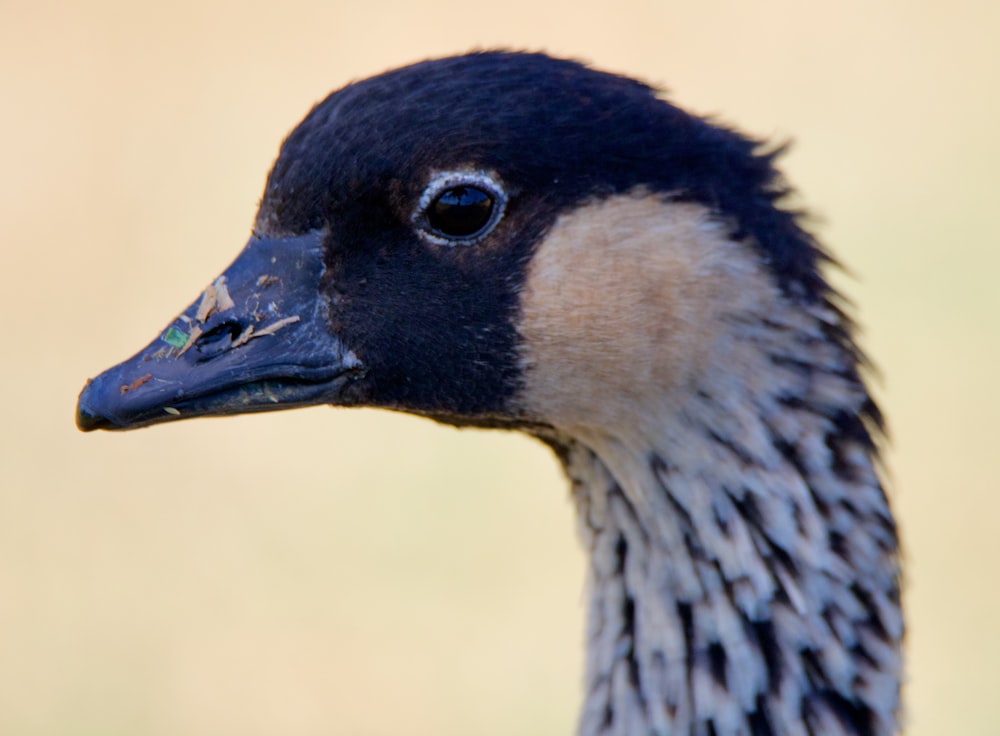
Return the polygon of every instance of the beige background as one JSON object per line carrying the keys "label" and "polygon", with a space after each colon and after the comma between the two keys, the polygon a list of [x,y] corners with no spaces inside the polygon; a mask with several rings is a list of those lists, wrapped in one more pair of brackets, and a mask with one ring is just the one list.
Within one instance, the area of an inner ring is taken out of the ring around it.
{"label": "beige background", "polygon": [[75,398],[85,379],[146,344],[243,246],[267,168],[281,139],[315,101],[345,81],[428,56],[501,45],[572,55],[668,86],[675,100],[696,111],[716,113],[755,134],[798,141],[784,167],[818,217],[820,233],[857,275],[840,281],[860,305],[866,344],[885,374],[881,395],[894,429],[894,499],[907,541],[910,734],[1000,734],[997,697],[1000,650],[998,439],[998,191],[1000,164],[1000,5],[992,0],[936,2],[551,2],[262,2],[256,3],[0,2],[0,245],[3,269],[0,290],[0,735],[75,735],[569,734],[579,696],[583,569],[564,483],[546,450],[518,436],[444,429],[425,421],[370,412],[320,409],[230,420],[186,423],[123,435],[79,435],[71,424]]}

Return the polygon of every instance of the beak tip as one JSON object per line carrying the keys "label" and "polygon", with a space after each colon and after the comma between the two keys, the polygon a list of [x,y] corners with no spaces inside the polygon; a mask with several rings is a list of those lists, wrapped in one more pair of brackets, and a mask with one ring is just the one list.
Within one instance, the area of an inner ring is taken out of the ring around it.
{"label": "beak tip", "polygon": [[101,429],[112,429],[116,427],[115,423],[96,407],[101,405],[100,397],[95,394],[100,394],[101,381],[89,379],[80,394],[77,403],[75,417],[75,422],[78,429],[83,432],[89,432]]}
{"label": "beak tip", "polygon": [[88,432],[103,428],[107,428],[111,425],[105,418],[91,414],[79,406],[76,412],[76,425],[79,430],[83,432]]}
{"label": "beak tip", "polygon": [[83,432],[88,432],[100,429],[110,424],[107,419],[90,409],[87,405],[88,394],[92,381],[89,381],[81,393],[77,403],[75,417],[75,422],[78,429]]}

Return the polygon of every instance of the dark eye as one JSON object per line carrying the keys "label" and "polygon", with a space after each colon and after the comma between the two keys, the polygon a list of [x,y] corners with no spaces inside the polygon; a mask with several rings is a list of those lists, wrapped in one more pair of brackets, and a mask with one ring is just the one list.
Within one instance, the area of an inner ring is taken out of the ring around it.
{"label": "dark eye", "polygon": [[449,247],[474,245],[486,237],[503,218],[507,203],[507,195],[504,182],[494,171],[469,169],[433,171],[411,215],[411,221],[416,231],[424,241],[437,245]]}
{"label": "dark eye", "polygon": [[473,236],[482,230],[491,221],[494,208],[494,198],[487,192],[472,186],[454,186],[443,191],[433,201],[427,209],[427,221],[431,228],[441,235],[457,238]]}

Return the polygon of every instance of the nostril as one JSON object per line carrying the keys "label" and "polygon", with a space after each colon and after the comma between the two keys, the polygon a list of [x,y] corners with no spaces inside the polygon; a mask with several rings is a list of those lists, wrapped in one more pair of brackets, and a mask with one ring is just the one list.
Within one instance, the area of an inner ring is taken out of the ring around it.
{"label": "nostril", "polygon": [[197,339],[194,347],[200,355],[209,358],[227,350],[242,332],[243,328],[240,322],[233,319],[224,321],[201,334]]}

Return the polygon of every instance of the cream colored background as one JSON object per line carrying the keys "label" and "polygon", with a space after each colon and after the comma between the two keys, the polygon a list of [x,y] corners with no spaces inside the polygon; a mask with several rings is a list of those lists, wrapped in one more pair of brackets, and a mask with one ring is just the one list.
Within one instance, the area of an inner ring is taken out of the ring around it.
{"label": "cream colored background", "polygon": [[883,400],[894,429],[895,504],[907,540],[910,734],[999,734],[1000,556],[998,466],[998,190],[1000,163],[999,5],[994,2],[609,2],[278,2],[258,3],[0,2],[0,247],[2,254],[0,357],[0,735],[76,735],[569,734],[579,696],[583,569],[564,483],[545,449],[519,437],[439,428],[429,422],[371,412],[324,409],[169,426],[123,435],[80,435],[71,424],[75,398],[85,379],[145,345],[241,248],[277,144],[314,102],[344,82],[410,61],[485,46],[545,49],[666,85],[681,105],[719,115],[758,135],[797,139],[784,168],[819,218],[819,231],[858,277],[840,280],[860,305],[866,344],[885,374]]}

